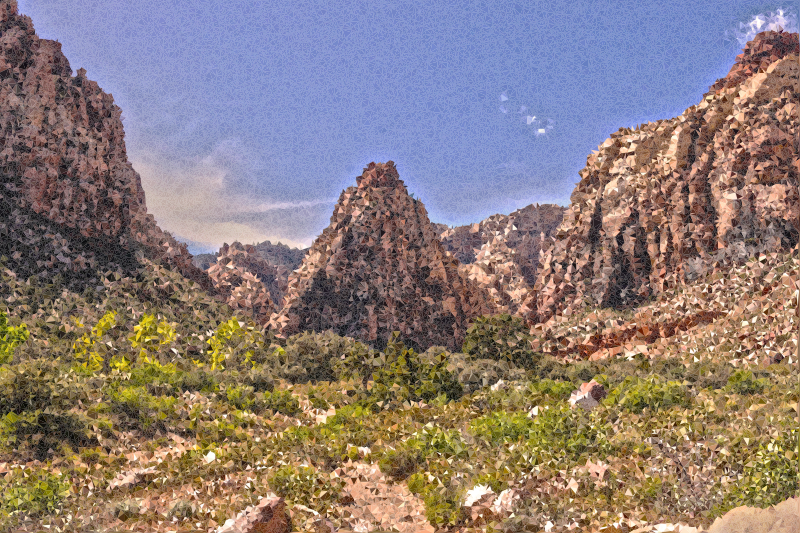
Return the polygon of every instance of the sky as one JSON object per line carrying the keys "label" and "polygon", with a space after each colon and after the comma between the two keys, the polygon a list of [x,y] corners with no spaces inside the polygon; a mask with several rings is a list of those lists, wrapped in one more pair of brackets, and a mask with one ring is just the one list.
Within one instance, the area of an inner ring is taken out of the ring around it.
{"label": "sky", "polygon": [[363,1],[292,0],[251,1],[237,0],[18,0],[20,12],[31,17],[39,38],[58,40],[75,74],[80,67],[121,107],[129,160],[142,179],[148,209],[161,227],[188,244],[191,253],[215,251],[225,242],[257,243],[268,240],[306,248],[327,226],[337,199],[370,162],[394,161],[410,193],[423,200],[431,221],[460,226],[537,203],[567,204],[588,155],[618,129],[677,116],[700,101],[710,85],[726,75],[745,43],[759,31],[781,27],[797,33],[796,5],[743,0],[610,0],[555,2],[535,0]]}

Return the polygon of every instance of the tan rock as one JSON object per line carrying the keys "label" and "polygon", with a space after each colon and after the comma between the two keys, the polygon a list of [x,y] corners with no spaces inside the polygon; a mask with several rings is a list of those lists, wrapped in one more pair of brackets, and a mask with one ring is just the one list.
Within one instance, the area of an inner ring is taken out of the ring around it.
{"label": "tan rock", "polygon": [[264,497],[256,506],[248,507],[234,519],[229,519],[221,526],[217,528],[216,533],[290,533],[292,530],[290,518],[286,511],[284,499],[276,496]]}
{"label": "tan rock", "polygon": [[747,46],[728,76],[711,88],[702,101],[676,118],[618,130],[589,157],[562,223],[540,262],[530,322],[543,322],[558,314],[571,314],[588,303],[601,306],[619,306],[639,302],[669,288],[689,282],[757,254],[791,249],[798,241],[800,206],[798,174],[800,159],[795,141],[797,134],[797,99],[800,95],[797,34],[761,32]]}
{"label": "tan rock", "polygon": [[749,507],[737,507],[716,520],[709,529],[707,533],[800,533],[800,498],[791,498],[775,506],[765,509]]}
{"label": "tan rock", "polygon": [[402,340],[422,350],[434,345],[456,349],[461,346],[467,327],[473,318],[493,311],[488,294],[473,281],[466,279],[459,273],[457,260],[446,254],[421,201],[410,197],[392,161],[385,164],[371,163],[357,180],[358,186],[343,191],[331,217],[331,223],[317,239],[307,253],[300,267],[292,273],[282,309],[272,316],[270,323],[283,337],[310,330],[320,332],[330,329],[340,335],[353,337],[377,346],[384,345],[393,331],[399,331]]}

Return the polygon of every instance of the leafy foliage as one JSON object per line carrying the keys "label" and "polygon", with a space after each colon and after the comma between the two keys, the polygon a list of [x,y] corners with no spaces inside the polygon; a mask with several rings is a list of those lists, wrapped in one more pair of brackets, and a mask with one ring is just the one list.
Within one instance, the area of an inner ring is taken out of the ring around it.
{"label": "leafy foliage", "polygon": [[475,359],[489,359],[497,361],[508,361],[521,368],[534,369],[541,355],[534,353],[531,347],[531,337],[529,329],[521,318],[506,314],[478,317],[467,331],[462,348],[464,353]]}
{"label": "leafy foliage", "polygon": [[29,333],[26,324],[22,324],[16,327],[8,325],[8,318],[6,313],[0,312],[0,364],[7,363],[11,361],[15,349],[29,338]]}

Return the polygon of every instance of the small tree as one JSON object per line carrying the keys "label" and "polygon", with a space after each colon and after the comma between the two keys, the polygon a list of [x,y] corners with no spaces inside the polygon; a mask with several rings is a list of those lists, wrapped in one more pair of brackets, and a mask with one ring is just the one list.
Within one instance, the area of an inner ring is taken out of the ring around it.
{"label": "small tree", "polygon": [[[133,348],[140,348],[139,356],[145,364],[152,364],[151,355],[155,357],[162,346],[171,344],[176,339],[176,333],[174,328],[165,321],[156,322],[156,316],[144,314],[134,329],[134,335],[129,338]],[[122,366],[125,366],[128,362],[123,359]]]}
{"label": "small tree", "polygon": [[[106,372],[109,368],[109,362],[106,356],[108,352],[107,346],[102,343],[102,338],[110,330],[116,326],[116,312],[112,311],[108,311],[98,322],[96,326],[92,329],[90,333],[84,333],[73,345],[73,351],[75,359],[80,363],[80,368],[86,371],[94,373],[102,369]],[[84,327],[77,318],[71,317],[78,327]]]}
{"label": "small tree", "polygon": [[0,364],[11,362],[15,348],[29,338],[29,334],[27,327],[24,323],[17,327],[8,326],[7,314],[0,312]]}

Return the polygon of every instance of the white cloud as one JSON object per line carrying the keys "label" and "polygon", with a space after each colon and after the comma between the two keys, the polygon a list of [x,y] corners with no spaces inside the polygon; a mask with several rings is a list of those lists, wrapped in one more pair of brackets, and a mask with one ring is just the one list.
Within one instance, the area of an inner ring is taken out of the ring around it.
{"label": "white cloud", "polygon": [[[237,240],[244,243],[253,243],[268,240],[275,242],[280,241],[291,246],[307,247],[317,235],[310,235],[300,238],[281,235],[285,231],[292,232],[293,218],[308,217],[308,209],[331,211],[337,199],[324,199],[300,201],[271,200],[237,191],[239,174],[251,171],[253,166],[247,159],[247,152],[235,139],[219,142],[207,155],[184,161],[177,161],[153,150],[130,157],[133,167],[140,175],[145,193],[148,212],[152,214],[161,228],[189,240],[215,247]],[[259,214],[276,210],[288,210],[286,216],[281,215],[287,226],[271,228],[258,227],[257,220],[253,225],[229,220],[228,215]]]}
{"label": "white cloud", "polygon": [[766,31],[777,31],[781,29],[787,32],[798,32],[798,20],[796,14],[790,13],[783,9],[779,9],[775,12],[766,13],[760,13],[752,17],[749,22],[745,23],[741,22],[738,28],[727,32],[743,46],[754,38],[756,34]]}

